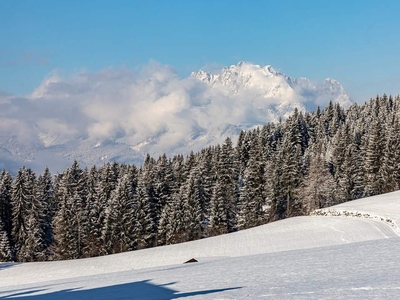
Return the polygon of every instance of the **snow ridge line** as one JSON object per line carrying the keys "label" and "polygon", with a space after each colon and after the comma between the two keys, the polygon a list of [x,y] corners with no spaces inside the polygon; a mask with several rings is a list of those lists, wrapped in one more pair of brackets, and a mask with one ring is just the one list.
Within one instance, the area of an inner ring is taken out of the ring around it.
{"label": "snow ridge line", "polygon": [[317,216],[324,216],[345,217],[352,217],[369,219],[376,220],[384,222],[392,228],[396,234],[400,236],[400,229],[398,226],[392,219],[366,213],[356,212],[344,210],[333,210],[329,209],[329,210],[318,209],[310,213],[310,215]]}

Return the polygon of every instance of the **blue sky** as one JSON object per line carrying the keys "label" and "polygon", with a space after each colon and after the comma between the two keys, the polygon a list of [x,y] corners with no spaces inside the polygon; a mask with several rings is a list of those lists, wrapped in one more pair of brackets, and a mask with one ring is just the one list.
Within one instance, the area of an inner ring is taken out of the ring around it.
{"label": "blue sky", "polygon": [[69,75],[84,69],[94,72],[108,67],[138,69],[152,60],[172,66],[182,78],[204,66],[211,68],[234,64],[241,60],[263,65],[269,64],[290,76],[305,77],[319,81],[327,77],[338,79],[353,99],[362,102],[379,93],[398,94],[400,90],[400,1],[268,1],[225,1],[221,0],[183,1],[101,1],[84,1],[2,0],[0,7],[0,89],[8,93],[19,95],[30,93],[55,69]]}

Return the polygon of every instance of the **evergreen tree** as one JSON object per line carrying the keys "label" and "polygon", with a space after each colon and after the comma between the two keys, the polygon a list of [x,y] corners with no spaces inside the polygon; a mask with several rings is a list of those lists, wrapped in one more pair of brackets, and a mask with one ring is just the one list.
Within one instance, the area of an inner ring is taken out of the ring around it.
{"label": "evergreen tree", "polygon": [[56,209],[53,191],[53,187],[52,178],[49,169],[46,167],[43,175],[39,175],[35,188],[36,197],[41,204],[43,211],[43,216],[41,224],[40,224],[43,235],[43,239],[44,247],[49,247],[53,241],[52,223]]}
{"label": "evergreen tree", "polygon": [[100,175],[99,184],[98,184],[96,193],[99,200],[104,208],[105,209],[109,200],[110,200],[112,192],[114,191],[117,183],[118,178],[116,173],[116,169],[114,165],[107,163],[100,171]]}
{"label": "evergreen tree", "polygon": [[350,199],[357,199],[361,198],[364,193],[365,188],[363,183],[364,183],[364,158],[363,154],[361,150],[361,138],[359,133],[355,133],[352,143],[349,150],[348,150],[351,156],[351,162],[349,174],[351,174],[351,180],[352,184],[351,195]]}
{"label": "evergreen tree", "polygon": [[98,191],[100,190],[99,183],[99,173],[96,167],[94,165],[89,172],[87,178],[87,195],[84,214],[84,218],[86,224],[84,234],[83,232],[84,238],[83,257],[89,257],[98,256],[105,253],[103,238],[103,229],[105,217],[106,205],[103,198],[98,197]]}
{"label": "evergreen tree", "polygon": [[265,172],[265,183],[266,201],[269,206],[269,211],[268,222],[270,222],[284,218],[285,212],[285,202],[282,197],[283,193],[283,186],[281,182],[281,178],[282,170],[279,163],[278,158],[278,154],[274,153],[266,163]]}
{"label": "evergreen tree", "polygon": [[258,139],[254,137],[251,149],[249,153],[250,158],[247,167],[244,172],[243,179],[244,183],[240,193],[240,201],[239,228],[243,229],[260,225],[266,222],[268,212],[264,211],[266,207],[264,184],[265,186],[264,180],[265,176],[262,152]]}
{"label": "evergreen tree", "polygon": [[172,224],[174,221],[172,217],[174,213],[172,205],[174,200],[170,199],[163,208],[162,212],[160,216],[159,224],[157,232],[157,245],[162,245],[171,244],[171,233],[170,231]]}
{"label": "evergreen tree", "polygon": [[335,189],[334,191],[335,182],[333,177],[330,173],[326,162],[323,158],[325,151],[323,150],[324,146],[322,141],[319,141],[310,151],[311,158],[309,168],[303,182],[299,187],[298,193],[301,200],[304,211],[307,214],[314,210],[333,205],[335,200]]}
{"label": "evergreen tree", "polygon": [[333,143],[333,146],[331,164],[333,170],[335,181],[336,201],[330,205],[341,203],[347,201],[351,199],[351,192],[353,188],[352,176],[351,172],[352,156],[352,151],[349,149],[351,144],[350,126],[347,122],[338,130],[336,136],[332,139]]}
{"label": "evergreen tree", "polygon": [[324,110],[322,114],[322,118],[325,135],[328,139],[334,136],[335,130],[335,128],[331,128],[333,123],[335,123],[334,116],[335,112],[334,105],[332,101],[330,101],[327,108],[325,109]]}
{"label": "evergreen tree", "polygon": [[12,256],[10,244],[9,239],[7,233],[4,229],[4,228],[1,218],[0,221],[0,262],[7,262],[12,260]]}
{"label": "evergreen tree", "polygon": [[383,180],[382,192],[389,192],[400,189],[400,127],[400,123],[398,117],[393,116],[390,124],[390,128],[388,134],[384,151],[384,155],[382,161],[381,172]]}
{"label": "evergreen tree", "polygon": [[180,192],[180,196],[183,200],[184,204],[183,205],[184,213],[183,218],[184,226],[186,230],[187,234],[186,240],[190,241],[199,239],[202,234],[202,225],[204,218],[202,207],[201,203],[203,202],[202,195],[203,195],[202,186],[199,170],[195,166],[191,172],[187,181],[182,187]]}
{"label": "evergreen tree", "polygon": [[212,156],[212,151],[211,146],[207,148],[203,149],[200,155],[199,162],[199,176],[201,177],[202,193],[202,198],[201,205],[202,213],[204,216],[204,223],[209,225],[210,215],[210,203],[212,195],[215,178],[215,174],[213,173]]}
{"label": "evergreen tree", "polygon": [[278,158],[281,165],[281,175],[282,192],[280,201],[284,202],[283,206],[285,207],[285,217],[297,216],[302,214],[302,208],[297,193],[297,189],[301,182],[303,173],[302,167],[302,135],[298,125],[300,116],[295,114],[287,121],[286,128],[278,154]]}
{"label": "evergreen tree", "polygon": [[133,226],[134,220],[134,203],[132,187],[128,175],[126,175],[120,179],[108,205],[106,213],[106,217],[104,235],[105,247],[108,253],[116,253],[133,250],[134,246],[134,235],[133,237],[134,230]]}
{"label": "evergreen tree", "polygon": [[56,243],[56,254],[59,259],[74,259],[82,257],[84,247],[84,239],[87,225],[85,216],[84,207],[86,206],[87,190],[87,185],[85,173],[79,166],[77,162],[75,161],[72,166],[63,173],[59,183],[57,199],[59,203],[59,207],[53,222],[54,234],[54,239]]}
{"label": "evergreen tree", "polygon": [[175,192],[179,192],[180,187],[185,181],[186,180],[185,175],[185,162],[183,156],[184,155],[177,155],[173,157],[171,165],[173,170],[173,176],[175,184],[174,187]]}
{"label": "evergreen tree", "polygon": [[134,215],[135,222],[134,226],[135,230],[134,234],[136,239],[135,244],[139,250],[140,249],[151,247],[154,245],[154,242],[156,230],[155,225],[152,218],[151,203],[151,198],[148,187],[146,184],[146,179],[145,175],[142,171],[139,175],[137,188],[136,199],[136,205]]}
{"label": "evergreen tree", "polygon": [[12,182],[12,178],[10,174],[4,170],[0,173],[0,221],[3,225],[3,229],[6,233],[9,240],[11,238],[12,224],[12,217],[11,200]]}
{"label": "evergreen tree", "polygon": [[238,160],[239,166],[238,164],[239,174],[239,180],[241,180],[243,176],[245,170],[249,159],[250,141],[250,138],[249,131],[246,132],[242,130],[239,134],[236,149],[237,153],[236,153]]}
{"label": "evergreen tree", "polygon": [[216,181],[211,200],[211,231],[215,234],[221,234],[231,232],[236,230],[237,220],[237,214],[236,207],[238,200],[238,171],[235,162],[235,153],[232,145],[232,141],[227,137],[222,147],[220,154],[216,173],[217,173]]}
{"label": "evergreen tree", "polygon": [[381,169],[383,161],[384,155],[384,145],[385,145],[383,133],[383,129],[380,122],[378,120],[374,120],[371,125],[371,127],[368,136],[368,144],[366,145],[365,160],[365,179],[365,185],[364,196],[371,196],[376,195],[381,193],[384,184],[384,180],[382,176],[382,171]]}
{"label": "evergreen tree", "polygon": [[[26,171],[25,166],[19,170],[13,183],[12,190],[12,196],[11,200],[12,204],[12,243],[18,254],[23,245],[27,237],[25,228],[27,227],[26,225],[27,221],[28,201],[26,198],[26,194],[25,190],[26,184]],[[20,260],[22,256],[18,255],[17,260]]]}
{"label": "evergreen tree", "polygon": [[187,241],[187,231],[185,227],[184,210],[184,205],[185,203],[183,198],[177,192],[174,196],[171,202],[169,211],[165,211],[168,213],[169,219],[167,223],[166,230],[166,244],[174,244],[183,242]]}
{"label": "evergreen tree", "polygon": [[36,179],[35,175],[30,169],[26,169],[24,167],[19,170],[12,187],[12,196],[11,200],[12,208],[12,232],[11,234],[15,251],[15,256],[18,261],[32,261],[40,259],[43,259],[42,251],[44,247],[43,242],[43,233],[41,230],[41,226],[44,217],[43,212],[43,208],[40,202],[35,196],[34,189]]}
{"label": "evergreen tree", "polygon": [[154,168],[155,173],[154,184],[154,197],[156,200],[154,204],[155,215],[155,219],[154,221],[157,228],[159,223],[163,209],[166,204],[172,197],[175,192],[175,186],[173,170],[170,162],[164,153],[157,162],[157,164]]}

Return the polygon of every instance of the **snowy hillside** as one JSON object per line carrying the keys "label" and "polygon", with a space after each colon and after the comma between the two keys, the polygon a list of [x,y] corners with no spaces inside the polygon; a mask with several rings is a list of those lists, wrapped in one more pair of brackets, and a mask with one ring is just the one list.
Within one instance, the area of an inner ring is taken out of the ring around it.
{"label": "snowy hillside", "polygon": [[170,156],[181,153],[186,154],[223,141],[227,136],[234,137],[243,129],[247,129],[286,117],[297,108],[302,111],[315,109],[317,105],[325,107],[331,99],[347,107],[352,103],[341,85],[335,80],[327,79],[321,84],[313,83],[305,78],[295,79],[275,70],[270,66],[261,66],[240,62],[239,64],[224,68],[216,75],[199,70],[188,78],[179,78],[171,68],[153,63],[139,71],[106,69],[96,73],[82,72],[65,78],[56,72],[51,74],[29,95],[23,97],[11,95],[0,95],[0,166],[14,173],[22,164],[32,168],[37,172],[42,172],[46,164],[54,174],[69,166],[74,159],[78,160],[83,167],[108,161],[141,164],[146,153],[156,156],[166,153]]}
{"label": "snowy hillside", "polygon": [[[192,299],[306,299],[396,299],[399,291],[400,261],[396,254],[400,244],[398,225],[400,220],[400,191],[387,194],[358,200],[325,209],[332,214],[292,218],[231,234],[187,243],[95,258],[70,261],[14,264],[6,263],[0,264],[0,299],[17,298],[29,295],[31,299],[174,299],[188,297]],[[333,216],[335,211],[347,211],[349,216]],[[198,259],[198,263],[182,264],[192,258]]]}

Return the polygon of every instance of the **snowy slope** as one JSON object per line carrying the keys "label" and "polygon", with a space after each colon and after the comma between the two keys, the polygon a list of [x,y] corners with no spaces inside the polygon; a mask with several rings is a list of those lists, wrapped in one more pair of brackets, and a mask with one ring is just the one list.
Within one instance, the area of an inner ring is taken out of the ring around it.
{"label": "snowy slope", "polygon": [[352,212],[359,213],[363,215],[368,213],[368,218],[377,219],[383,219],[391,224],[391,220],[397,229],[400,224],[400,196],[399,192],[394,192],[385,194],[352,201],[348,202],[328,208],[324,209],[324,211],[339,212]]}
{"label": "snowy slope", "polygon": [[[191,296],[195,299],[235,299],[282,298],[333,299],[366,298],[395,299],[400,290],[400,261],[397,254],[400,243],[399,233],[394,227],[379,218],[332,216],[308,216],[288,219],[232,234],[186,243],[96,258],[68,261],[16,264],[0,264],[0,299],[32,294],[35,299],[172,299]],[[329,208],[330,211],[362,212],[397,222],[400,218],[400,191],[388,194],[354,201]],[[194,257],[200,262],[189,264],[182,263]]]}

